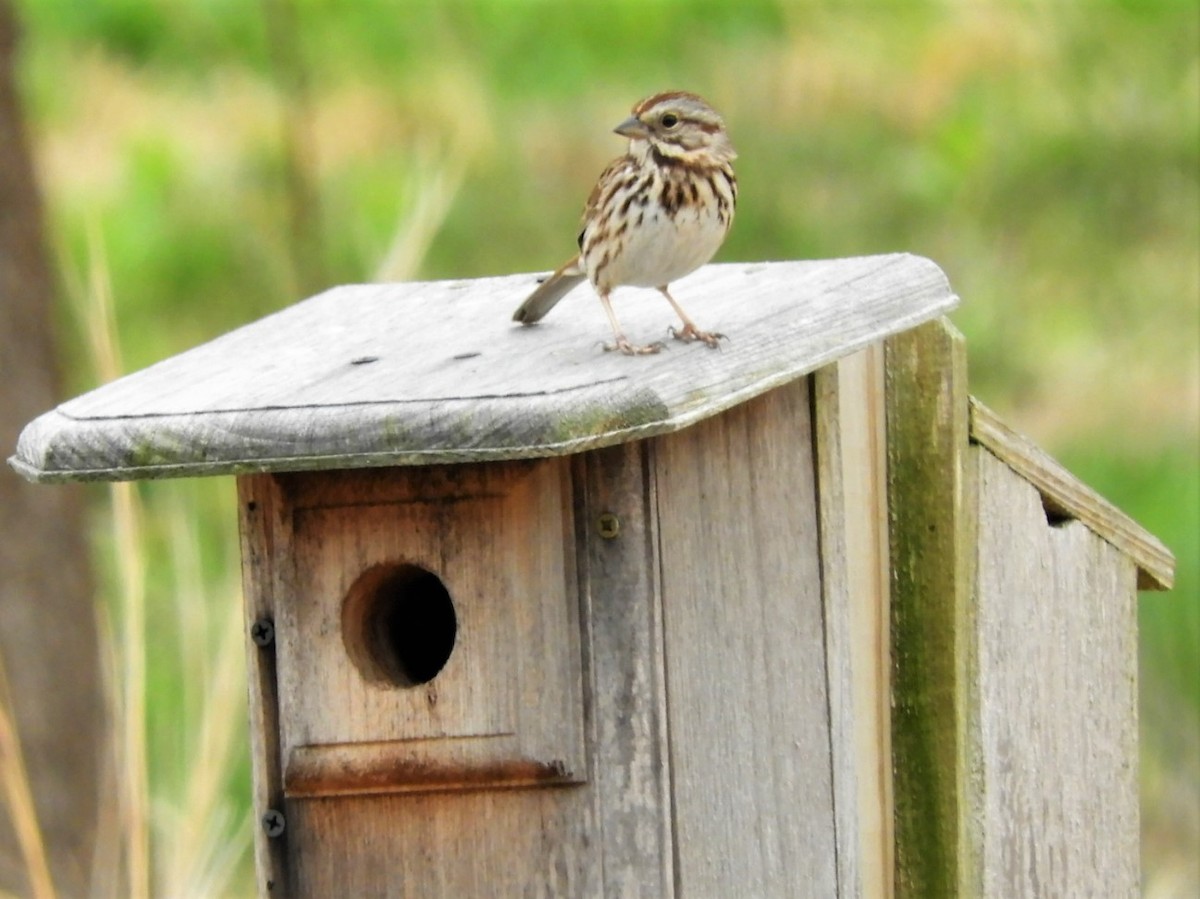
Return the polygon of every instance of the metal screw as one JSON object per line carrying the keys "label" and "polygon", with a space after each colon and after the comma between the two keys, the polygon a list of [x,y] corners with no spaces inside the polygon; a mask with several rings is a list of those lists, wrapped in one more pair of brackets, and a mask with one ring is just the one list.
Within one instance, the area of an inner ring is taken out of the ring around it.
{"label": "metal screw", "polygon": [[605,539],[613,539],[619,534],[620,526],[619,518],[614,513],[606,512],[599,515],[597,522],[598,531],[601,537]]}
{"label": "metal screw", "polygon": [[254,643],[260,647],[265,648],[273,643],[275,634],[273,623],[270,619],[264,618],[260,618],[253,623],[250,629],[250,635]]}
{"label": "metal screw", "polygon": [[261,822],[266,835],[270,838],[276,838],[283,834],[286,825],[286,821],[283,813],[275,809],[269,809],[262,817]]}

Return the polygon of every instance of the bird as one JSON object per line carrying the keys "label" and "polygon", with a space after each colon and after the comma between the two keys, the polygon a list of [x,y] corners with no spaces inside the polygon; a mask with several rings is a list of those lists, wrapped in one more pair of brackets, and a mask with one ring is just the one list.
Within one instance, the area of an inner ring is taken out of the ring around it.
{"label": "bird", "polygon": [[672,337],[684,342],[698,341],[713,349],[725,335],[700,329],[671,295],[669,284],[706,264],[721,246],[732,224],[739,190],[732,164],[737,155],[721,116],[699,94],[683,91],[666,91],[641,100],[613,131],[630,140],[626,154],[612,161],[601,174],[586,203],[578,253],[546,278],[515,311],[513,320],[527,326],[538,322],[573,288],[587,278],[597,292],[615,335],[615,343],[603,345],[606,350],[635,355],[658,353],[664,346],[663,341],[639,346],[628,341],[611,305],[610,295],[617,286],[655,287],[678,313],[682,326],[668,329]]}

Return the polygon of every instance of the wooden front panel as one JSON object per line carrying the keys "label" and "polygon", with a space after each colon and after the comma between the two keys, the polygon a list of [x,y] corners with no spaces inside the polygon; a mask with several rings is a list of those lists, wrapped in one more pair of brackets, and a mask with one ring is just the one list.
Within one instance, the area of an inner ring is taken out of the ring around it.
{"label": "wooden front panel", "polygon": [[[276,618],[285,789],[292,796],[579,781],[585,777],[579,628],[568,466],[562,459],[540,462],[281,477],[292,514],[292,594]],[[398,564],[418,567],[439,577],[452,602],[456,621],[455,643],[443,668],[428,683],[400,686],[364,670],[348,640],[345,604],[363,573]]]}
{"label": "wooden front panel", "polygon": [[[275,896],[483,897],[497,895],[598,896],[598,859],[591,850],[594,816],[585,743],[585,687],[570,462],[556,459],[545,461],[245,478],[242,487],[248,615],[274,619],[275,644],[251,648],[256,814],[274,808],[284,812],[285,830],[277,837],[257,836],[261,894]],[[425,683],[401,685],[365,670],[347,646],[344,608],[363,572],[391,563],[418,566],[440,577],[453,602],[458,632],[444,667]]]}
{"label": "wooden front panel", "polygon": [[[592,451],[571,460],[245,479],[248,569],[248,610],[276,617],[276,652],[255,650],[256,802],[283,806],[287,824],[282,837],[259,838],[260,890],[273,896],[556,897],[852,896],[838,885],[828,681],[809,380],[801,380],[673,436]],[[425,685],[400,688],[365,679],[345,649],[337,610],[363,570],[391,558],[439,572],[459,608],[460,640],[443,671]],[[556,786],[514,766],[484,764],[486,751],[493,761],[568,759]]]}
{"label": "wooden front panel", "polygon": [[678,894],[693,899],[722,896],[785,897],[838,895],[829,715],[809,382],[804,378],[679,433],[654,440],[653,467],[660,534],[663,612]]}
{"label": "wooden front panel", "polygon": [[1137,896],[1139,892],[1139,846],[1137,752],[1136,568],[1133,561],[1078,521],[1061,520],[1052,511],[1050,524],[1038,490],[983,448],[972,447],[971,460],[979,479],[979,538],[977,585],[978,683],[980,708],[979,761],[982,777],[982,893],[987,896]]}

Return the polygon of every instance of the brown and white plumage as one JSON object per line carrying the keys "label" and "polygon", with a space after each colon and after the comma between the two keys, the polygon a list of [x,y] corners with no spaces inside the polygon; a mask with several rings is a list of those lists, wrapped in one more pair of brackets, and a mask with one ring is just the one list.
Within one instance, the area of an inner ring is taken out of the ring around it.
{"label": "brown and white plumage", "polygon": [[607,166],[588,199],[579,240],[580,252],[544,281],[515,312],[513,319],[526,325],[539,321],[566,293],[586,278],[594,285],[612,325],[617,342],[605,348],[631,353],[657,352],[663,345],[635,346],[626,339],[612,309],[609,294],[618,286],[656,287],[668,299],[684,324],[672,334],[683,341],[699,340],[714,348],[722,335],[700,330],[670,295],[668,284],[707,263],[722,243],[733,220],[738,186],[731,164],[736,155],[720,116],[699,96],[685,92],[667,92],[642,100],[614,131],[631,139],[627,153]]}

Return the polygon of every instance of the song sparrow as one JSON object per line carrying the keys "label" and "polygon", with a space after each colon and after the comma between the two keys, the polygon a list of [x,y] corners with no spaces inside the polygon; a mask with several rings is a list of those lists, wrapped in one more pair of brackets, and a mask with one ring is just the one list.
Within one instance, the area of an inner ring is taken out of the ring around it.
{"label": "song sparrow", "polygon": [[733,219],[738,185],[730,162],[737,157],[721,117],[700,96],[685,92],[666,92],[644,99],[633,108],[632,115],[613,130],[630,139],[628,152],[608,165],[588,199],[578,240],[580,252],[541,283],[514,313],[513,320],[529,325],[539,321],[569,291],[586,277],[594,285],[613,329],[616,341],[604,348],[628,354],[657,353],[664,345],[660,342],[640,347],[628,342],[612,308],[609,295],[617,286],[655,287],[665,296],[682,320],[682,329],[669,329],[674,338],[687,342],[698,340],[714,348],[723,334],[700,330],[668,292],[669,284],[708,262],[724,240]]}

